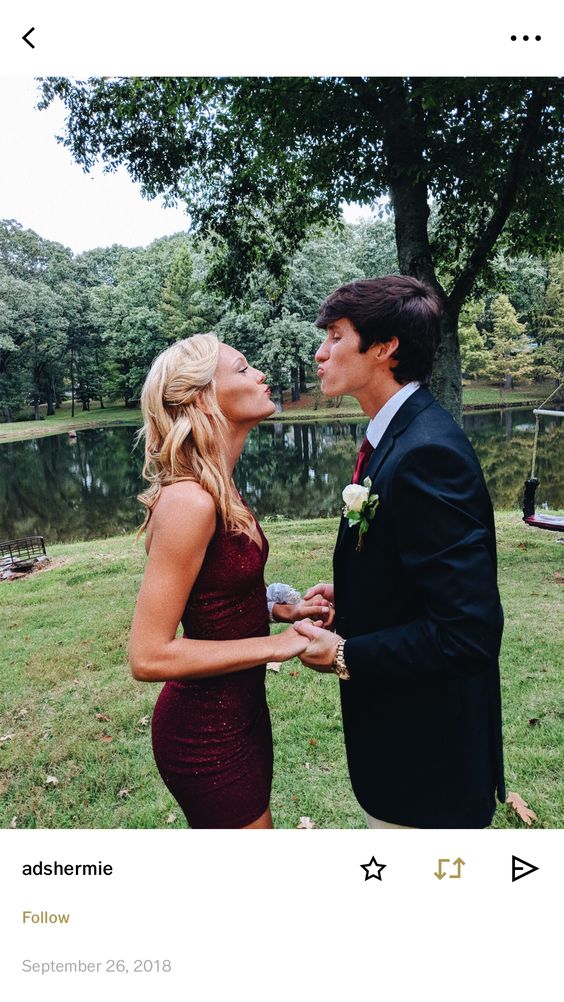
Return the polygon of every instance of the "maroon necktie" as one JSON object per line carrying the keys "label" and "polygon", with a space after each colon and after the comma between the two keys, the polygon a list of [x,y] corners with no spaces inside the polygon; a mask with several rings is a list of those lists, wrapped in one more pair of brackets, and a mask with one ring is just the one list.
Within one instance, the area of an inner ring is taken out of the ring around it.
{"label": "maroon necktie", "polygon": [[374,448],[366,437],[362,441],[358,454],[352,480],[352,484],[359,484],[366,465],[370,456],[374,450]]}

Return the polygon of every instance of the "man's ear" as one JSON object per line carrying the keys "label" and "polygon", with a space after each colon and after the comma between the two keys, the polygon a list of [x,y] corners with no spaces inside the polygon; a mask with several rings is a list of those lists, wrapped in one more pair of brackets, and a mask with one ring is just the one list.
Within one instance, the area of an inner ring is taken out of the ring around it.
{"label": "man's ear", "polygon": [[389,341],[381,343],[374,343],[372,347],[376,351],[377,357],[382,363],[392,358],[399,347],[399,339],[394,335]]}

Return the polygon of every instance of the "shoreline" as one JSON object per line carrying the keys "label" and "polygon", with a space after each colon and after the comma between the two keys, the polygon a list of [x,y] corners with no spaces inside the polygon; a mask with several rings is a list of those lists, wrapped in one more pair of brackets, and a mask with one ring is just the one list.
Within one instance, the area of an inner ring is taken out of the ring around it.
{"label": "shoreline", "polygon": [[[87,418],[81,413],[72,418],[64,416],[54,420],[4,423],[0,425],[0,445],[63,434],[75,431],[132,425],[130,426],[141,427],[141,414],[139,410],[130,410],[130,417],[114,416]],[[290,424],[349,421],[354,420],[361,422],[369,420],[360,410],[348,408],[327,408],[322,411],[296,407],[295,411],[288,409],[265,418],[265,423],[285,423]],[[542,402],[541,397],[519,401],[508,401],[495,404],[487,403],[463,404],[463,414],[493,412],[517,409],[534,408]],[[119,410],[126,411],[125,407]]]}

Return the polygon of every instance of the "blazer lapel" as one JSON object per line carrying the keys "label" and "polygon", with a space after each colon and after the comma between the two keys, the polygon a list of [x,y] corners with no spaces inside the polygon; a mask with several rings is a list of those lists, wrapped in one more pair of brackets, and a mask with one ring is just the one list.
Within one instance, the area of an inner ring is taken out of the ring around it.
{"label": "blazer lapel", "polygon": [[[373,482],[378,472],[394,445],[396,439],[422,410],[429,406],[434,399],[428,389],[420,387],[403,404],[393,418],[370,457],[362,480],[369,478]],[[342,517],[338,532],[335,550],[335,555],[344,541],[349,526],[347,518]]]}

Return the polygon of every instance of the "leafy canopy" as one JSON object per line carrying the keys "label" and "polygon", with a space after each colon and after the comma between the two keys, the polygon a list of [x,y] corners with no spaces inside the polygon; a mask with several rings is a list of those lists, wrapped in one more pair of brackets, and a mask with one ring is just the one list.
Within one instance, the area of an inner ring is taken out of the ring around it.
{"label": "leafy canopy", "polygon": [[219,278],[229,291],[260,263],[267,262],[272,273],[279,273],[312,224],[338,217],[342,201],[367,204],[386,196],[399,174],[412,186],[422,182],[438,213],[432,238],[435,266],[443,266],[452,286],[495,210],[509,173],[534,89],[542,105],[540,126],[520,178],[517,201],[505,225],[505,243],[510,253],[547,251],[562,244],[561,152],[562,89],[559,80],[464,78],[404,78],[401,109],[411,148],[403,155],[390,156],[391,114],[396,113],[398,80],[371,78],[93,78],[82,82],[53,77],[42,82],[43,107],[59,96],[68,110],[65,144],[87,171],[101,158],[110,172],[123,163],[148,197],[163,195],[169,203],[181,198],[188,206],[195,227],[212,230],[229,245]]}

